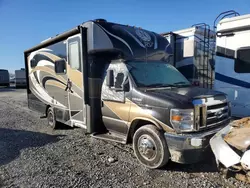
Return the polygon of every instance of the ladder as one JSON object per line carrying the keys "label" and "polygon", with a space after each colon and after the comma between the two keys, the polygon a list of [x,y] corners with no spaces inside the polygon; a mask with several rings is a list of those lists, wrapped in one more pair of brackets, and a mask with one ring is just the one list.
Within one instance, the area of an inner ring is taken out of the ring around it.
{"label": "ladder", "polygon": [[[210,27],[208,24],[204,23],[200,23],[192,25],[192,27],[203,29],[203,36],[201,37],[195,37],[198,38],[198,44],[203,46],[199,55],[195,57],[197,61],[196,64],[197,71],[199,83],[201,83],[203,88],[207,88],[211,87],[209,83],[209,71],[210,57],[209,57],[211,53],[211,42],[213,42],[213,36],[211,39],[210,30],[211,32]],[[198,50],[197,48],[196,50]]]}

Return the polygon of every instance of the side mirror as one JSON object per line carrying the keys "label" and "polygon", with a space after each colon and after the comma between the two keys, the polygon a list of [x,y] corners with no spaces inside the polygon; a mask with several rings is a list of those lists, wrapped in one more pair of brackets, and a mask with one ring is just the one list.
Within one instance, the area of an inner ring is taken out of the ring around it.
{"label": "side mirror", "polygon": [[106,81],[106,85],[109,87],[113,87],[114,85],[114,74],[113,70],[108,70],[107,72]]}
{"label": "side mirror", "polygon": [[129,92],[130,88],[128,77],[122,87],[123,89],[123,91],[128,92]]}
{"label": "side mirror", "polygon": [[30,61],[31,67],[32,68],[36,67],[37,64],[35,59],[33,57]]}
{"label": "side mirror", "polygon": [[66,72],[66,63],[65,59],[58,59],[60,60],[56,60],[55,63],[55,72],[58,74],[65,74]]}

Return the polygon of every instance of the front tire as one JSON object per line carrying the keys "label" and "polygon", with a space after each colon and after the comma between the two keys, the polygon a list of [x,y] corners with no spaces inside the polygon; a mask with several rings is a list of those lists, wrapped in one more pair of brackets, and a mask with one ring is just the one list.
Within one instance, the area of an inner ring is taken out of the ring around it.
{"label": "front tire", "polygon": [[148,168],[152,169],[156,169],[162,167],[168,163],[170,156],[168,148],[163,134],[159,131],[157,127],[153,125],[146,125],[141,127],[135,132],[135,133],[133,137],[133,146],[134,152],[137,158],[140,162],[142,164]]}
{"label": "front tire", "polygon": [[57,124],[53,108],[51,107],[49,107],[47,111],[47,116],[48,126],[52,128],[52,129],[56,129],[57,128]]}

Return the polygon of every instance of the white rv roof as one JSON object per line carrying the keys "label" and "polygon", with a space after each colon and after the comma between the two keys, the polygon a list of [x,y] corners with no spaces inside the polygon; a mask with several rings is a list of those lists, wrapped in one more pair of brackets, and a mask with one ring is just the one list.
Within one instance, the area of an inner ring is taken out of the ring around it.
{"label": "white rv roof", "polygon": [[[196,34],[204,35],[205,33],[205,29],[201,27],[191,27],[189,28],[188,28],[180,30],[175,31],[172,33],[178,34],[184,36],[188,36]],[[216,36],[215,35],[214,30],[213,32],[210,28],[210,37]]]}
{"label": "white rv roof", "polygon": [[217,25],[217,31],[227,30],[239,28],[243,27],[250,26],[250,14],[245,15],[239,16],[238,16],[230,18],[226,18],[220,21]]}

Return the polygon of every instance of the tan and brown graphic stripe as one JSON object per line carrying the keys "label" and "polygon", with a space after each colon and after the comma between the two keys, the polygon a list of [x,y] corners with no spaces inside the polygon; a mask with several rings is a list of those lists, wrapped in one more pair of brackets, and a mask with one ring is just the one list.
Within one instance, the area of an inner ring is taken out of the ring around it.
{"label": "tan and brown graphic stripe", "polygon": [[71,81],[78,87],[82,90],[83,88],[83,76],[82,72],[81,72],[77,70],[73,69],[67,64],[67,74]]}
{"label": "tan and brown graphic stripe", "polygon": [[172,132],[173,130],[172,128],[154,117],[150,114],[150,110],[148,110],[144,109],[137,105],[133,102],[128,99],[126,99],[126,102],[121,104],[122,103],[118,103],[111,101],[104,101],[105,106],[106,106],[115,114],[122,120],[128,122],[129,126],[135,119],[142,119],[152,121],[156,123],[162,127],[165,131]]}
{"label": "tan and brown graphic stripe", "polygon": [[48,85],[60,88],[64,90],[66,86],[63,84],[55,80],[48,80],[47,82],[46,80],[46,85]]}
{"label": "tan and brown graphic stripe", "polygon": [[[83,89],[83,76],[82,72],[79,71],[75,69],[72,69],[69,65],[67,61],[67,74],[71,81],[78,87],[82,89]],[[38,52],[41,54],[46,56],[55,62],[57,60],[61,59],[61,57],[59,57],[53,54],[46,52]]]}
{"label": "tan and brown graphic stripe", "polygon": [[[67,67],[67,76],[69,77],[73,84],[77,85],[76,86],[82,90],[83,88],[83,76],[82,72],[79,71],[71,68],[67,62],[66,61]],[[57,60],[61,59],[61,57],[60,57],[48,52],[38,52],[36,53],[47,57],[52,61],[49,62],[53,63]],[[51,74],[57,78],[62,81],[62,78],[64,81],[62,82],[66,82],[65,78],[62,77],[64,76],[58,75],[57,76],[52,68],[51,71],[47,69]],[[39,68],[35,67],[32,71],[31,73],[35,71],[36,70],[42,70],[42,68]],[[30,55],[28,58],[28,61],[29,63],[29,59]],[[37,67],[41,67],[43,66],[39,66]],[[42,67],[47,67],[45,66],[44,66]]]}
{"label": "tan and brown graphic stripe", "polygon": [[58,60],[62,59],[62,58],[51,53],[47,52],[37,52],[37,54],[40,54],[46,56],[52,60],[53,62],[51,63],[53,63]]}
{"label": "tan and brown graphic stripe", "polygon": [[43,66],[38,66],[36,67],[33,69],[32,69],[31,73],[38,71],[38,70],[41,71],[45,72],[53,76],[57,79],[66,84],[67,81],[65,81],[67,80],[60,75],[57,75],[54,70],[49,67]]}

